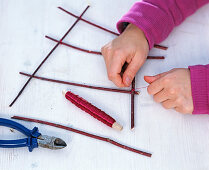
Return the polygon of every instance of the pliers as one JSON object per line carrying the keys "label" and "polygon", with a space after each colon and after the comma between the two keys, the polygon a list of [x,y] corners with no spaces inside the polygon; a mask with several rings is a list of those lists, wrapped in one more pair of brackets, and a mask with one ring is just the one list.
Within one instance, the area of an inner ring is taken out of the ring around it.
{"label": "pliers", "polygon": [[31,153],[33,149],[38,147],[39,146],[44,148],[53,149],[61,149],[67,146],[67,145],[62,139],[51,136],[43,135],[40,133],[39,132],[37,127],[34,127],[32,130],[28,129],[22,125],[14,121],[2,118],[0,118],[0,126],[4,126],[9,127],[15,129],[24,134],[28,137],[26,138],[14,140],[0,140],[0,148],[9,148],[26,147],[26,145]]}

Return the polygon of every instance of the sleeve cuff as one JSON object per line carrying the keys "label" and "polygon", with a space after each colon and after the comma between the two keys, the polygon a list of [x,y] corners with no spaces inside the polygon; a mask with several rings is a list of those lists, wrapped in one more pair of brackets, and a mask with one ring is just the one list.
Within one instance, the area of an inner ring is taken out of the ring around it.
{"label": "sleeve cuff", "polygon": [[202,65],[198,65],[194,66],[189,66],[191,78],[191,87],[192,91],[193,103],[194,107],[193,114],[209,114],[209,105],[208,101],[209,93],[208,86],[209,88],[209,67]]}
{"label": "sleeve cuff", "polygon": [[129,11],[129,12],[120,19],[117,24],[117,28],[120,33],[124,32],[125,27],[127,24],[125,23],[130,23],[135,25],[143,31],[148,41],[150,50],[154,45],[154,43],[159,43],[165,39],[173,28],[174,24],[165,11],[160,9],[156,6],[152,4],[144,2],[136,2]]}

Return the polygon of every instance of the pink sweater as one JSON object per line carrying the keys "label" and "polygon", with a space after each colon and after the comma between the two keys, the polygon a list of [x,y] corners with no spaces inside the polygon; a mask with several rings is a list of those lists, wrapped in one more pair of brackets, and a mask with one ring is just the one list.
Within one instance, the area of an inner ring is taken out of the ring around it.
{"label": "pink sweater", "polygon": [[[150,50],[154,44],[157,44],[161,42],[167,37],[174,27],[180,24],[187,17],[195,12],[199,8],[205,4],[209,2],[209,0],[142,0],[142,2],[136,2],[127,14],[124,15],[121,20],[117,23],[117,27],[120,33],[125,29],[127,23],[131,23],[142,29],[149,43]],[[193,114],[209,114],[209,65],[198,65],[194,66],[189,66],[190,71],[191,75],[191,79],[192,93],[194,108]]]}

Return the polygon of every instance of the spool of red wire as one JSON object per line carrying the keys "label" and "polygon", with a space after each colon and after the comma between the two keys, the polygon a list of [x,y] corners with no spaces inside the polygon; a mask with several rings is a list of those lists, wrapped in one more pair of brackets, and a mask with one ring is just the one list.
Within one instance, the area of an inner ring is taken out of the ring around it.
{"label": "spool of red wire", "polygon": [[102,122],[108,126],[109,126],[117,130],[122,130],[123,127],[118,123],[117,123],[115,119],[114,119],[110,116],[100,109],[96,107],[84,99],[77,95],[69,91],[63,91],[63,94],[67,100],[71,101],[72,103],[82,110],[86,112],[98,120]]}

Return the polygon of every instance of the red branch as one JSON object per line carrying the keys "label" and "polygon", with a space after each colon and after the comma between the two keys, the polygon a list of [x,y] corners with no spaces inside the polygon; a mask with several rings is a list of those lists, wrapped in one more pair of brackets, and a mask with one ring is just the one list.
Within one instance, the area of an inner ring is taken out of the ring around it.
{"label": "red branch", "polygon": [[[53,79],[43,77],[35,76],[30,75],[32,74],[22,73],[24,72],[19,72],[19,74],[29,77],[31,77],[32,76],[33,78],[41,80],[46,81],[57,83],[70,85],[75,86],[87,88],[99,90],[114,92],[125,93],[131,94],[131,91],[130,90],[126,90],[120,89],[109,88],[94,86],[83,84],[75,83],[64,81]],[[140,91],[135,91],[135,95],[136,93],[138,96],[139,92]]]}
{"label": "red branch", "polygon": [[18,116],[14,116],[10,118],[14,119],[23,120],[25,121],[34,122],[47,125],[63,129],[82,135],[92,138],[102,141],[107,142],[118,147],[128,150],[132,152],[134,152],[138,154],[145,155],[143,156],[151,157],[152,155],[153,154],[149,153],[135,149],[119,143],[109,138],[103,137],[89,133],[69,127],[58,124],[53,123],[45,121],[35,119],[27,118]]}
{"label": "red branch", "polygon": [[[87,23],[100,29],[110,33],[114,35],[119,36],[119,34],[112,31],[108,29],[93,23],[89,21],[82,18],[79,20],[81,20]],[[59,9],[72,16],[76,18],[80,17],[66,10],[61,7],[58,7]],[[161,45],[154,45],[154,47],[159,49],[166,50],[169,48]]]}
{"label": "red branch", "polygon": [[38,71],[45,62],[57,47],[59,46],[60,42],[62,42],[64,39],[68,34],[74,27],[78,22],[90,6],[87,6],[80,16],[77,19],[74,23],[68,30],[60,40],[48,54],[36,69],[33,73],[32,75],[27,81],[19,92],[18,94],[9,106],[11,107],[19,97],[22,93],[31,80],[32,78]]}
{"label": "red branch", "polygon": [[[81,20],[87,23],[100,29],[115,35],[118,36],[119,36],[119,34],[107,29],[103,27],[93,23],[89,21],[82,18],[81,19]],[[61,7],[58,7],[59,9],[72,16],[76,18],[78,18],[78,16],[73,14],[70,12],[66,10]]]}
{"label": "red branch", "polygon": [[[83,49],[79,47],[74,46],[70,44],[62,42],[59,43],[62,45],[64,45],[71,48],[81,51],[88,53],[99,55],[102,55],[102,53],[98,51],[94,51]],[[165,59],[165,57],[163,56],[147,56],[147,59]],[[51,40],[55,42],[59,42],[59,40],[57,40],[49,36],[45,36],[46,38]]]}
{"label": "red branch", "polygon": [[[135,128],[134,127],[134,102],[135,88],[135,76],[131,84],[131,129]],[[123,76],[123,75],[128,66],[128,64],[129,63],[125,62],[122,68],[121,73],[120,74],[122,78]]]}
{"label": "red branch", "polygon": [[[66,46],[69,47],[70,47],[74,49],[88,53],[100,55],[102,55],[101,52],[88,50],[77,47],[63,42],[61,42],[61,44]],[[55,39],[48,36],[45,36],[46,38],[51,40],[55,42],[59,42],[59,41]]]}
{"label": "red branch", "polygon": [[134,96],[135,92],[134,94],[135,90],[135,77],[132,82],[132,87],[131,92],[132,90],[131,95],[131,129],[135,128],[134,127]]}

